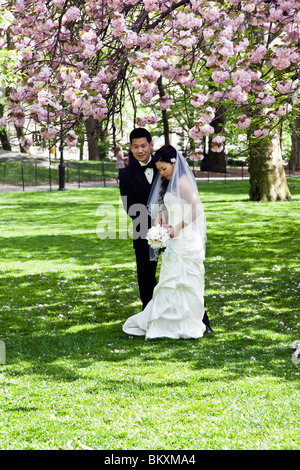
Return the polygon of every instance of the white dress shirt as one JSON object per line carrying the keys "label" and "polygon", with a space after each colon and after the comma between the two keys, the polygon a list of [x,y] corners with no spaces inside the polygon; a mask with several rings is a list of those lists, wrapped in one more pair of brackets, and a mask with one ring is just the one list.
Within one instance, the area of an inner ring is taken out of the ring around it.
{"label": "white dress shirt", "polygon": [[[147,179],[150,184],[152,183],[154,171],[153,168],[147,168],[145,171],[145,175]],[[152,158],[150,154],[150,158],[147,163],[145,163],[139,162],[142,167],[147,165],[151,160]]]}

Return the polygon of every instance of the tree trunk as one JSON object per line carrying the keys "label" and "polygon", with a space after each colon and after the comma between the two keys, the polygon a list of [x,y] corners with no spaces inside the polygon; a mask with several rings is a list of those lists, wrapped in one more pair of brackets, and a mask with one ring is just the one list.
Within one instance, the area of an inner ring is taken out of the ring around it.
{"label": "tree trunk", "polygon": [[249,189],[250,200],[263,202],[268,201],[274,202],[279,200],[281,201],[290,200],[291,198],[282,161],[280,134],[278,127],[274,132],[273,136],[268,139],[259,145],[252,146],[250,149],[249,168],[250,178],[250,191]]}
{"label": "tree trunk", "polygon": [[[170,143],[170,137],[169,126],[168,115],[166,110],[162,110],[162,115],[163,127],[164,135],[165,145],[169,145]],[[162,77],[159,77],[158,81],[157,79],[158,90],[159,88],[159,94],[161,98],[165,95],[164,89],[162,83]]]}
{"label": "tree trunk", "polygon": [[11,151],[11,145],[8,138],[7,134],[5,130],[1,130],[3,131],[0,131],[0,137],[2,148],[3,150],[7,151]]}
{"label": "tree trunk", "polygon": [[24,131],[23,127],[19,127],[15,126],[15,128],[19,142],[20,153],[27,153],[26,149],[24,148],[20,142],[20,139],[23,138],[24,138]]}
{"label": "tree trunk", "polygon": [[[210,149],[213,147],[212,139],[210,137],[209,142],[208,158],[209,166],[209,171],[216,172],[220,172],[225,173],[226,171],[225,154],[224,150],[220,152],[214,152]],[[216,134],[220,133],[224,127],[224,118],[225,114],[224,107],[220,106],[216,111],[216,115],[214,119],[211,124],[214,129]]]}
{"label": "tree trunk", "polygon": [[292,144],[290,158],[290,164],[291,168],[293,171],[298,170],[300,170],[300,121],[300,117],[297,117],[294,123],[294,127],[292,135]]}
{"label": "tree trunk", "polygon": [[[0,138],[2,146],[2,149],[7,151],[11,151],[11,145],[8,138],[5,128],[4,127],[1,131],[0,129]],[[4,117],[3,116],[4,105],[0,104],[0,117]]]}
{"label": "tree trunk", "polygon": [[97,131],[96,126],[96,122],[95,120],[91,115],[85,122],[86,133],[88,146],[88,159],[91,160],[99,160],[98,139]]}
{"label": "tree trunk", "polygon": [[[104,160],[108,156],[109,148],[109,142],[107,136],[107,130],[103,125],[103,121],[99,121],[99,131],[98,129],[99,140],[100,140],[98,144],[100,160]],[[116,144],[114,144],[114,149],[116,149]]]}
{"label": "tree trunk", "polygon": [[167,112],[166,110],[162,110],[162,115],[163,125],[164,133],[165,145],[169,145],[170,144],[169,127]]}

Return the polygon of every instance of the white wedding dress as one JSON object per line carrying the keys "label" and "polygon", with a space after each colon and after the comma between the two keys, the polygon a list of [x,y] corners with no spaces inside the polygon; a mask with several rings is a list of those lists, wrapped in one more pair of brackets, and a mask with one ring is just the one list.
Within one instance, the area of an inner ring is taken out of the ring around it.
{"label": "white wedding dress", "polygon": [[[202,241],[199,232],[194,230],[192,225],[188,225],[180,231],[179,236],[169,239],[165,250],[162,255],[162,262],[159,281],[154,290],[152,299],[143,311],[128,318],[123,327],[123,331],[130,335],[142,335],[150,339],[165,337],[175,339],[201,338],[205,331],[205,326],[202,321],[204,314],[204,268],[203,263],[205,255]],[[164,202],[168,212],[170,226],[182,221],[182,216],[184,201],[170,193],[166,193]]]}

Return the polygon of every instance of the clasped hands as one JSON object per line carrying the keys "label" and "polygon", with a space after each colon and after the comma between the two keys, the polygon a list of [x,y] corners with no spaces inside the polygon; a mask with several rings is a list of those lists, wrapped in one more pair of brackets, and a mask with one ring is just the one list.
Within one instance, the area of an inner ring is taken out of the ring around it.
{"label": "clasped hands", "polygon": [[167,224],[166,213],[164,212],[159,212],[154,222],[154,225],[158,225],[158,224],[162,226],[168,231],[170,238],[173,238],[177,236],[184,225],[183,221],[176,224],[177,225],[172,226]]}

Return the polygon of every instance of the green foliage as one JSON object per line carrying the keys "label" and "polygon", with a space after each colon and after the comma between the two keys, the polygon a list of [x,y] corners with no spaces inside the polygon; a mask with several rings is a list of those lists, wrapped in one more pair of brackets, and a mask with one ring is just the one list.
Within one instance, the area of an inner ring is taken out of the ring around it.
{"label": "green foliage", "polygon": [[[1,86],[5,87],[9,85],[16,84],[19,79],[20,79],[20,75],[16,73],[15,69],[20,59],[20,51],[16,50],[11,50],[1,46],[0,51],[0,88]],[[4,28],[11,23],[11,15],[9,11],[0,11],[0,28]],[[4,104],[4,96],[0,101],[1,104]]]}
{"label": "green foliage", "polygon": [[299,367],[291,362],[292,343],[300,338],[299,323],[299,227],[300,181],[289,179],[293,200],[287,203],[259,204],[248,201],[248,181],[201,183],[199,189],[207,215],[206,302],[215,336],[205,336],[199,340],[168,340],[146,341],[142,338],[130,338],[121,331],[125,319],[140,309],[135,273],[135,263],[131,240],[99,240],[95,234],[100,217],[95,214],[100,203],[113,204],[118,214],[120,204],[118,188],[89,189],[60,192],[1,193],[0,300],[0,339],[6,342],[7,364],[0,367],[0,428],[2,449],[211,449],[299,449]]}

